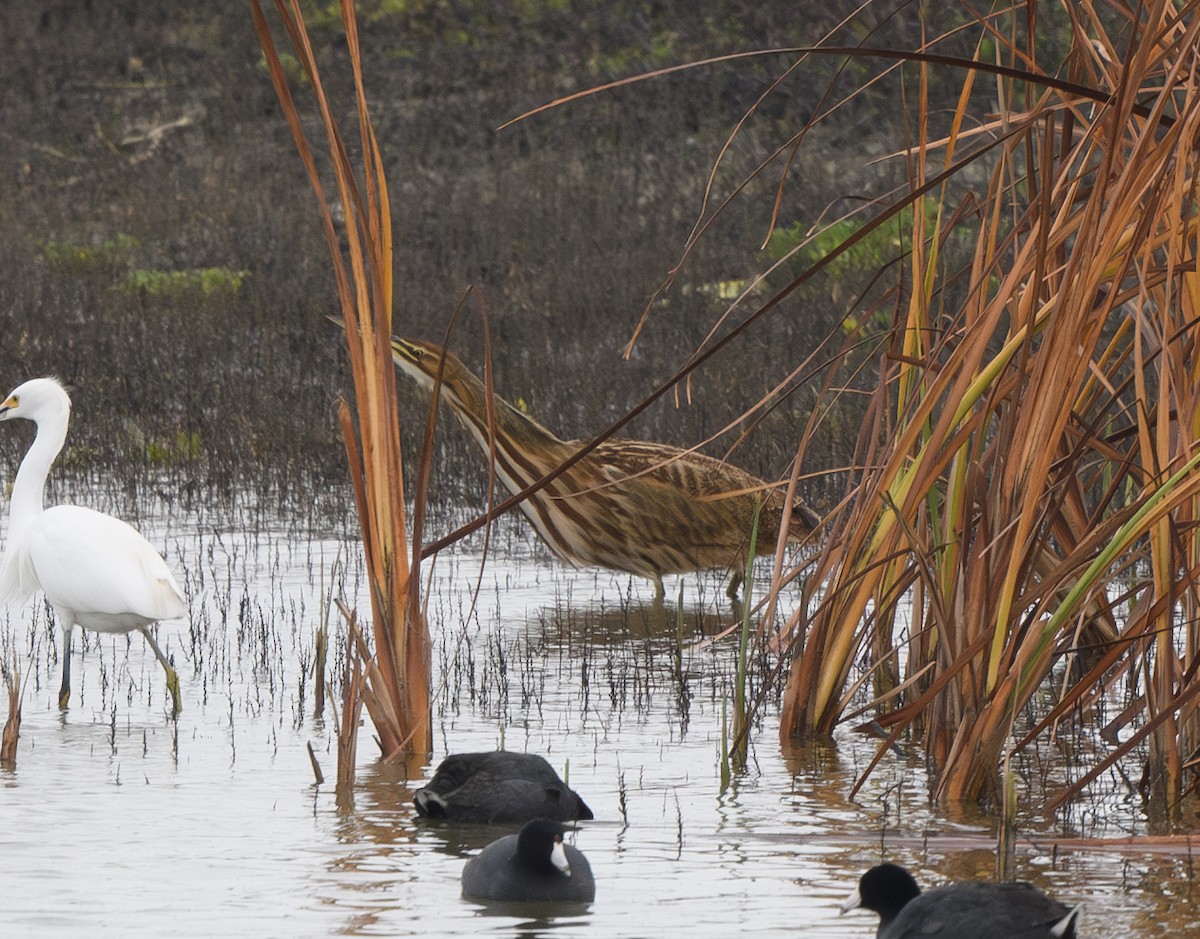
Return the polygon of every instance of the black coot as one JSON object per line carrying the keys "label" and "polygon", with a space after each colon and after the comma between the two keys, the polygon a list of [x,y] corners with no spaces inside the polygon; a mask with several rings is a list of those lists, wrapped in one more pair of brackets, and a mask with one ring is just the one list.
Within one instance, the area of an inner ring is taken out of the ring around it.
{"label": "black coot", "polygon": [[536,819],[525,824],[518,834],[506,836],[489,844],[465,866],[462,876],[462,895],[470,899],[521,902],[591,902],[595,896],[595,885],[590,866],[581,851],[563,842],[564,828],[560,822],[548,819]]}
{"label": "black coot", "polygon": [[564,783],[542,756],[504,751],[451,754],[440,764],[431,781],[414,795],[415,806],[420,815],[457,821],[488,823],[529,821],[538,817],[565,821],[593,819],[593,813],[578,795]]}
{"label": "black coot", "polygon": [[967,939],[1075,939],[1080,906],[1070,909],[1028,884],[963,882],[937,888],[923,893],[909,872],[896,864],[882,864],[870,869],[862,876],[858,888],[842,906],[842,913],[860,907],[877,912],[881,916],[876,939],[915,939],[919,937],[963,937]]}

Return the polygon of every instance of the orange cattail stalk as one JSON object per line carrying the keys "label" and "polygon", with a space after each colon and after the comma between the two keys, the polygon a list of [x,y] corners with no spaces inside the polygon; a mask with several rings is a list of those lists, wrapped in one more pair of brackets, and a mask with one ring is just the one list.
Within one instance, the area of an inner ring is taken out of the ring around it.
{"label": "orange cattail stalk", "polygon": [[381,153],[367,108],[354,0],[342,0],[341,11],[354,83],[361,166],[352,162],[336,115],[324,89],[298,0],[275,0],[274,7],[315,97],[331,165],[333,189],[345,215],[341,244],[326,189],[301,122],[267,19],[258,0],[249,0],[256,30],[284,113],[315,194],[331,256],[354,387],[353,408],[343,399],[338,410],[362,532],[371,596],[374,649],[363,674],[363,695],[386,759],[431,750],[429,634],[418,603],[417,580],[411,576],[406,536],[406,518],[395,377],[390,348],[393,318],[391,211]]}

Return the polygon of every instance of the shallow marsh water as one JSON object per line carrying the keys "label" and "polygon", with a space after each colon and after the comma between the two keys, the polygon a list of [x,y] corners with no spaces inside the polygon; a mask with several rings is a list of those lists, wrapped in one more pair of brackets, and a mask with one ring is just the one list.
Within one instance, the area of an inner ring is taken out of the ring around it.
{"label": "shallow marsh water", "polygon": [[[257,512],[166,517],[159,506],[139,523],[186,583],[192,622],[163,625],[158,637],[181,672],[185,710],[172,723],[161,670],[140,638],[76,636],[71,708],[57,709],[58,641],[36,604],[10,614],[5,634],[28,675],[17,767],[0,775],[0,884],[5,900],[0,933],[17,936],[595,936],[739,935],[874,936],[873,915],[837,915],[862,870],[884,857],[911,865],[924,883],[993,872],[993,840],[986,824],[942,819],[926,807],[919,760],[888,759],[853,803],[844,796],[875,748],[847,732],[830,748],[782,753],[772,711],[756,732],[749,771],[722,793],[718,759],[721,720],[732,674],[730,642],[701,647],[696,640],[730,623],[720,583],[692,577],[668,583],[668,597],[683,589],[682,620],[654,616],[649,585],[596,571],[571,572],[531,552],[521,527],[509,528],[479,577],[480,556],[469,549],[437,563],[429,594],[436,680],[436,752],[431,762],[389,767],[377,763],[368,725],[360,737],[358,785],[351,805],[339,805],[331,784],[315,785],[306,746],[311,742],[328,780],[336,774],[332,721],[313,715],[312,647],[329,583],[364,607],[353,527],[322,531]],[[487,749],[501,744],[546,755],[584,796],[597,815],[573,836],[597,875],[597,901],[580,914],[550,917],[490,909],[459,898],[463,859],[507,829],[453,828],[417,820],[410,797],[447,750]],[[1018,872],[1069,903],[1086,900],[1085,936],[1200,935],[1187,856],[1054,850],[1048,834],[1018,847]],[[1095,807],[1111,820],[1110,836],[1138,827],[1136,806],[1118,796]],[[83,493],[77,500],[121,512]]]}

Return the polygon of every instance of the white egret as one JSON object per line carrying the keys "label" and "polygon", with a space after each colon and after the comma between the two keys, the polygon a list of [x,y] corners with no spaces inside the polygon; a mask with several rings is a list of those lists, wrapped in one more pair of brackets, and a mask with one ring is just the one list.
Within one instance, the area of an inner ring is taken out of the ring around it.
{"label": "white egret", "polygon": [[40,377],[21,384],[0,405],[0,421],[23,417],[35,423],[37,433],[21,464],[12,487],[8,543],[0,573],[0,598],[22,604],[39,588],[53,608],[63,632],[63,673],[58,704],[66,708],[70,693],[70,651],[73,626],[108,633],[141,632],[165,670],[175,714],[181,709],[178,676],[146,627],[158,621],[187,617],[187,608],[180,589],[162,557],[143,536],[123,520],[83,507],[66,504],[43,509],[43,494],[49,470],[64,445],[70,416],[70,399],[58,380]]}

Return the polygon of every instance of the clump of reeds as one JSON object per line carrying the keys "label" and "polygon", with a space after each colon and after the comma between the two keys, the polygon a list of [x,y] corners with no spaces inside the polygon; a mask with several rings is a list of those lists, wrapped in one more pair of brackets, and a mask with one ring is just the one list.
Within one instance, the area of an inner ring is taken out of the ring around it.
{"label": "clump of reeds", "polygon": [[[1105,732],[1120,744],[1049,801],[1058,806],[1136,747],[1147,746],[1146,793],[1167,817],[1175,817],[1195,778],[1200,737],[1200,591],[1200,276],[1197,272],[1200,108],[1200,4],[1085,0],[1048,10],[1033,1],[976,18],[976,57],[939,56],[940,42],[886,55],[910,68],[913,139],[902,151],[911,171],[910,192],[878,217],[894,218],[900,205],[913,206],[903,286],[892,293],[893,323],[879,340],[878,380],[863,427],[857,471],[788,628],[796,651],[785,692],[782,735],[827,735],[840,722],[867,711],[890,734],[879,754],[903,733],[924,745],[937,797],[947,801],[1001,798],[1004,754],[1043,742],[1059,721],[1084,720],[1090,703],[1123,678],[1145,691]],[[954,69],[963,79],[957,108],[936,134],[927,91],[933,70]],[[970,236],[971,254],[964,268],[946,263],[951,237]],[[1057,673],[1050,705],[1033,700],[1064,655],[1074,668]],[[967,169],[986,186],[976,193],[962,177]],[[1034,713],[1033,726],[1019,726],[1022,713]],[[863,709],[862,689],[875,692]]]}
{"label": "clump of reeds", "polygon": [[[867,314],[847,312],[846,367],[862,370],[873,347],[877,363],[845,499],[827,522],[827,539],[814,562],[778,574],[768,601],[771,611],[784,583],[803,578],[807,589],[785,628],[794,654],[783,699],[782,736],[826,736],[841,722],[870,714],[869,728],[887,731],[877,761],[903,733],[924,746],[938,799],[1004,801],[1003,760],[1081,716],[1117,682],[1144,689],[1115,721],[1092,732],[1114,742],[1111,752],[1048,802],[1060,806],[1116,761],[1146,745],[1145,791],[1163,818],[1178,819],[1183,797],[1200,786],[1200,591],[1200,324],[1197,171],[1200,154],[1200,4],[1087,0],[1052,8],[1030,1],[986,13],[964,4],[960,21],[943,34],[906,49],[854,46],[771,51],[798,56],[750,113],[812,55],[833,55],[903,70],[911,136],[896,147],[910,171],[907,192],[814,231],[770,271],[772,276],[834,226],[849,222],[853,233],[689,359],[670,385],[741,336],[882,226],[908,225],[901,277]],[[752,175],[781,162],[785,182],[810,127],[846,104],[831,93],[804,127],[769,154]],[[962,76],[956,105],[937,115],[930,90],[934,71]],[[684,257],[727,204],[714,198],[696,225]],[[1048,707],[1043,705],[1052,667],[1068,658]],[[783,182],[777,187],[772,226],[785,209]],[[793,485],[811,428],[798,441]],[[952,256],[964,237],[971,246],[965,259]]]}
{"label": "clump of reeds", "polygon": [[[365,651],[351,615],[347,662],[355,671],[346,677],[342,735],[357,733],[357,693],[361,693],[386,759],[431,750],[429,633],[418,602],[417,577],[410,576],[397,400],[390,344],[393,315],[391,210],[381,154],[369,115],[363,79],[354,0],[343,0],[340,5],[348,55],[354,78],[354,104],[361,165],[356,165],[320,76],[299,3],[294,0],[274,0],[276,12],[315,99],[323,130],[335,194],[327,193],[267,21],[258,0],[250,0],[256,29],[283,111],[314,190],[332,260],[354,389],[354,409],[343,399],[339,404],[339,415],[363,537],[372,606],[373,650]],[[353,781],[354,741],[339,740],[339,784]],[[345,217],[340,231],[332,209],[335,200]],[[359,682],[359,652],[365,661]]]}

